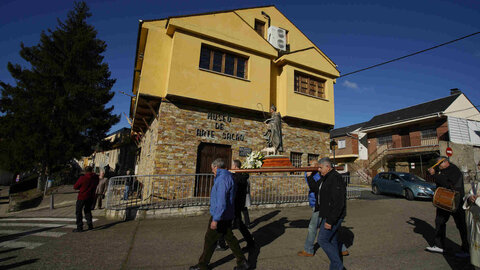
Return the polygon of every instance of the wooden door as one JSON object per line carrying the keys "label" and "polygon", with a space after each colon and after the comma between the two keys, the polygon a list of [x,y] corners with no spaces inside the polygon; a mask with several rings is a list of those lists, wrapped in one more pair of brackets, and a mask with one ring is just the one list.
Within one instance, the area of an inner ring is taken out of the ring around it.
{"label": "wooden door", "polygon": [[231,161],[232,153],[230,145],[226,145],[207,143],[201,143],[198,148],[197,155],[197,163],[196,174],[212,174],[210,175],[203,175],[197,176],[195,186],[195,196],[206,197],[210,196],[210,191],[213,184],[213,175],[211,169],[211,165],[214,160],[218,158],[222,158],[225,162],[228,170],[231,166]]}
{"label": "wooden door", "polygon": [[410,139],[409,130],[407,129],[403,129],[405,130],[401,130],[400,134],[399,134],[401,138],[401,146],[403,147],[407,147],[411,146],[410,143]]}

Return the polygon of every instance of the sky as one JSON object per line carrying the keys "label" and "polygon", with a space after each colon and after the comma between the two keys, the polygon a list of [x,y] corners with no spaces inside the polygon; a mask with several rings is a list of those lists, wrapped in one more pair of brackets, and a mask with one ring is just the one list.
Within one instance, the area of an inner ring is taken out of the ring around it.
{"label": "sky", "polygon": [[[98,30],[98,38],[108,43],[104,61],[109,64],[112,77],[117,80],[112,90],[116,93],[109,105],[114,105],[114,114],[121,114],[121,121],[110,130],[115,131],[129,125],[123,113],[129,115],[130,97],[119,92],[132,93],[133,68],[139,20],[163,18],[173,16],[267,5],[273,4],[330,58],[336,63],[342,75],[424,49],[480,31],[480,0],[443,1],[439,0],[369,1],[321,1],[275,1],[271,2],[246,0],[238,1],[194,1],[172,0],[100,1],[87,1],[93,16],[87,21]],[[480,105],[480,34],[415,56],[376,68],[339,78],[334,86],[335,116],[335,129],[370,120],[373,116],[447,96],[452,88],[459,88],[475,106]],[[19,55],[20,43],[30,46],[38,44],[41,31],[57,27],[57,19],[66,20],[67,12],[73,8],[73,1],[61,0],[24,0],[18,1],[0,0],[0,81],[15,84],[7,69],[7,62],[16,63],[28,68],[28,64]]]}

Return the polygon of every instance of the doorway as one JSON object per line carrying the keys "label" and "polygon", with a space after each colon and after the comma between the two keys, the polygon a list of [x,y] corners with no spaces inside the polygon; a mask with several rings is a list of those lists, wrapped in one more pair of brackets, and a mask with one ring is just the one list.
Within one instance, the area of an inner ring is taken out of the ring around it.
{"label": "doorway", "polygon": [[226,163],[227,169],[230,169],[231,165],[232,150],[230,145],[226,145],[209,143],[202,143],[198,146],[197,155],[197,159],[196,174],[210,174],[208,175],[197,175],[195,183],[195,196],[202,197],[209,197],[211,188],[213,184],[213,175],[211,169],[211,165],[214,160],[218,158],[222,158]]}

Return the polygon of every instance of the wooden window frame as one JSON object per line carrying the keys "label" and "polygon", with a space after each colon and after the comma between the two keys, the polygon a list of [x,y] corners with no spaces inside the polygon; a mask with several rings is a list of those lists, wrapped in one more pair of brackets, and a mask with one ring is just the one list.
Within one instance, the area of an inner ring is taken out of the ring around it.
{"label": "wooden window frame", "polygon": [[[327,100],[326,95],[325,84],[326,86],[326,80],[301,72],[295,71],[294,76],[294,93],[295,93],[324,100]],[[301,91],[302,78],[306,79],[306,88],[305,93]],[[310,93],[313,89],[313,93],[314,94]]]}
{"label": "wooden window frame", "polygon": [[[210,50],[210,57],[209,62],[208,69],[200,67],[200,60],[199,63],[199,67],[201,70],[205,70],[216,73],[224,75],[241,79],[248,80],[248,66],[249,58],[232,52],[214,47],[206,44],[202,44],[200,49],[207,48]],[[225,73],[225,69],[226,57],[228,54],[234,58],[233,75]],[[214,56],[216,52],[222,54],[222,61],[221,72],[213,70]],[[238,71],[238,59],[242,59],[245,61],[244,66],[244,76],[242,77],[237,75]]]}
{"label": "wooden window frame", "polygon": [[[265,38],[265,30],[266,22],[258,19],[255,19],[254,25],[254,29],[258,34],[264,38]],[[257,23],[262,25],[263,28],[262,33],[263,34],[260,34],[257,28]]]}

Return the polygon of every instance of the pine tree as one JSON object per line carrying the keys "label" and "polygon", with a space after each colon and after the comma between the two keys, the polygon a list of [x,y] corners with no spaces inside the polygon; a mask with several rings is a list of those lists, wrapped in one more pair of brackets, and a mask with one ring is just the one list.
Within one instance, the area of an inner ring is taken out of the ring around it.
{"label": "pine tree", "polygon": [[37,45],[30,47],[21,46],[20,55],[30,64],[30,68],[23,68],[17,64],[8,63],[8,70],[17,83],[13,86],[0,81],[0,165],[13,172],[25,171],[33,168],[37,169],[44,177],[52,167],[66,164],[69,160],[91,154],[94,146],[101,142],[110,128],[119,121],[119,116],[112,114],[113,106],[106,108],[107,103],[113,98],[114,94],[111,90],[116,80],[111,78],[108,64],[103,62],[103,55],[107,47],[104,41],[98,39],[96,30],[85,21],[92,15],[85,2],[75,2],[73,10],[68,13],[67,19],[63,22],[59,20],[56,29],[41,33],[40,40]]}

